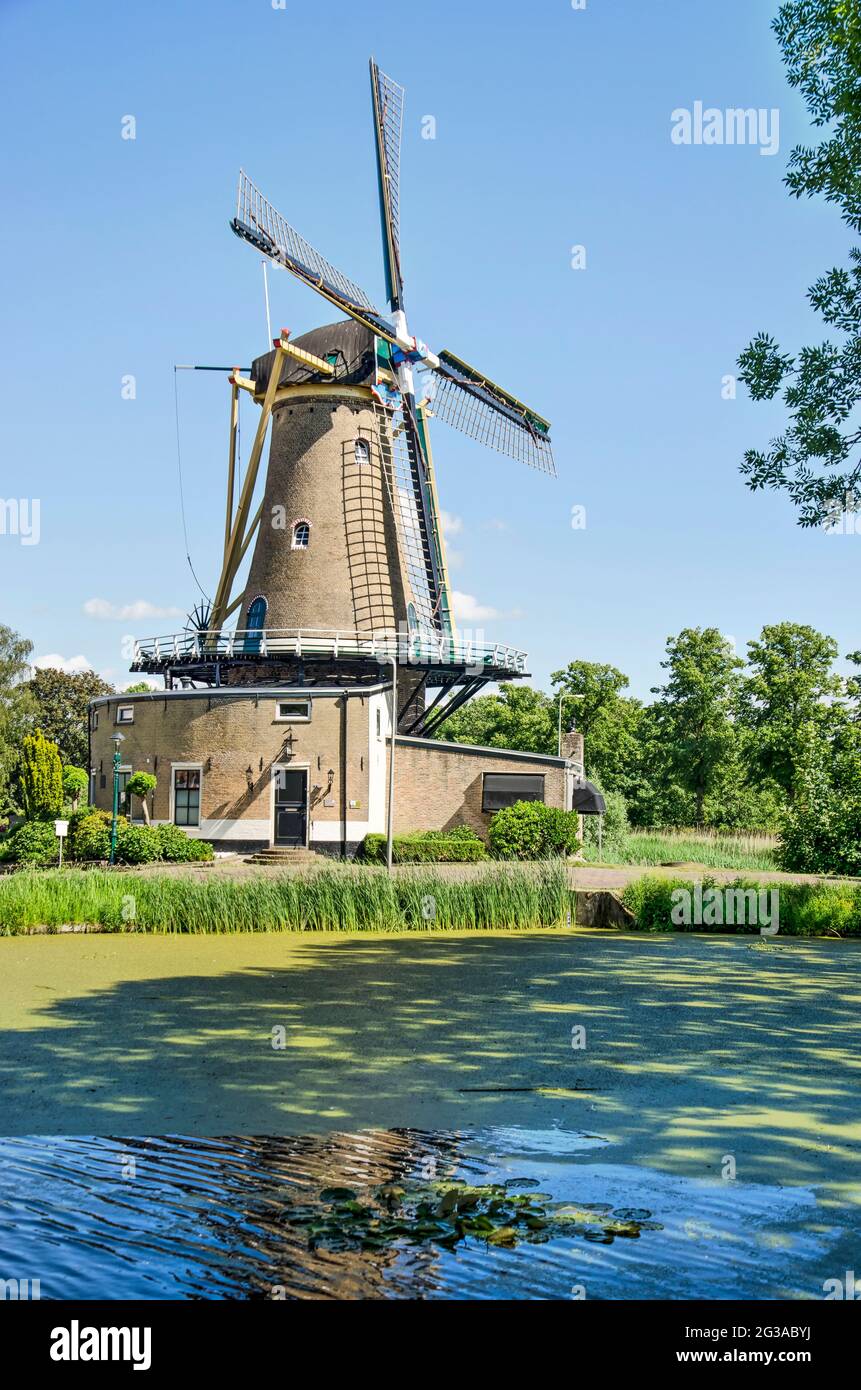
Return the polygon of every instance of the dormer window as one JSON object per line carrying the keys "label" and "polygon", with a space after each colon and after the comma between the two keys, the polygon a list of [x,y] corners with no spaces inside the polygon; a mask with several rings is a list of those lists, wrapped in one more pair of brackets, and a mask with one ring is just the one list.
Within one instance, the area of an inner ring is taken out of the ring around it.
{"label": "dormer window", "polygon": [[309,547],[310,537],[310,521],[303,519],[295,522],[293,526],[291,549],[295,550],[304,549]]}

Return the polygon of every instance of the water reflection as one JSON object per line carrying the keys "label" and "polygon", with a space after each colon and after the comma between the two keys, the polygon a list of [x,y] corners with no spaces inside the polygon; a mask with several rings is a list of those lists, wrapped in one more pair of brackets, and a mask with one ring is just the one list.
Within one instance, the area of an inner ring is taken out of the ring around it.
{"label": "water reflection", "polygon": [[723,1184],[668,1177],[648,1170],[593,1161],[608,1142],[600,1135],[511,1129],[433,1134],[404,1129],[309,1137],[161,1138],[41,1138],[0,1140],[0,1279],[40,1279],[42,1298],[570,1298],[583,1288],[588,1297],[805,1297],[804,1269],[830,1242],[814,1195],[806,1190]]}

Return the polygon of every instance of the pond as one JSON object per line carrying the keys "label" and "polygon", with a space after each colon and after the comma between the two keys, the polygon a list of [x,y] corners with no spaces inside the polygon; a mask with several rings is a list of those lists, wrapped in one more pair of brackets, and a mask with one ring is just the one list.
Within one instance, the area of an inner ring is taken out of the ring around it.
{"label": "pond", "polygon": [[0,1280],[37,1280],[42,1299],[269,1299],[334,1298],[627,1299],[822,1298],[821,1262],[845,1234],[811,1189],[684,1177],[613,1161],[612,1146],[603,1135],[557,1128],[537,1131],[514,1126],[460,1131],[374,1130],[279,1138],[20,1138],[0,1140]]}

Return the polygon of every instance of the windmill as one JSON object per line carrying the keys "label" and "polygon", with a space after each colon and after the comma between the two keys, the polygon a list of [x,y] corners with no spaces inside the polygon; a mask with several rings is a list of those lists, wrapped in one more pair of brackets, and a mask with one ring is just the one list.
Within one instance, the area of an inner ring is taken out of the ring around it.
{"label": "windmill", "polygon": [[[462,688],[445,707],[446,715],[488,681],[526,674],[524,654],[497,646],[478,652],[459,643],[455,628],[430,443],[428,420],[435,416],[479,442],[547,474],[555,475],[548,421],[452,351],[435,352],[411,333],[405,306],[400,237],[400,157],[405,92],[370,59],[370,72],[387,307],[385,311],[296,231],[240,170],[233,232],[271,262],[288,271],[348,318],[295,340],[283,329],[271,352],[254,363],[248,378],[237,367],[231,374],[230,446],[223,563],[205,633],[196,637],[191,658],[200,662],[203,679],[220,681],[222,661],[246,658],[245,681],[252,661],[273,657],[301,639],[303,659],[310,649],[307,636],[297,640],[293,629],[326,626],[306,619],[320,610],[331,628],[351,627],[374,640],[381,628],[406,621],[413,646],[411,660],[424,671],[413,687],[412,729],[430,730],[429,713],[420,708],[421,686],[440,687],[433,708],[459,684]],[[364,534],[376,527],[373,562],[363,565],[388,570],[382,589],[365,575],[366,594],[354,595],[353,622],[341,621],[345,609],[327,603],[329,593],[356,583],[356,557],[350,551],[340,572],[334,560],[310,582],[311,562],[277,549],[260,524],[286,492],[295,500],[293,524],[308,533],[314,518],[303,519],[309,478],[326,478],[327,507],[339,491],[348,512],[347,488],[360,489],[346,466],[338,473],[334,463],[336,448],[345,449],[344,429],[329,432],[323,454],[321,426],[312,426],[308,412],[324,413],[326,394],[350,407],[350,392],[363,400],[354,402],[356,450],[365,437],[376,458],[377,495],[364,483],[367,515],[375,517],[372,527],[359,520],[355,529]],[[238,501],[234,497],[239,391],[249,392],[262,409]],[[274,423],[265,494],[252,518],[252,497],[270,420]],[[256,531],[257,540],[245,590],[234,599],[233,584]],[[160,649],[141,648],[138,669],[154,669],[146,661],[185,660],[185,652],[174,647],[163,660]],[[334,653],[322,643],[332,661],[331,676],[343,675],[344,641],[338,631]],[[244,607],[246,624],[227,636],[226,621]],[[266,619],[267,603],[292,619],[279,625]],[[302,586],[312,594],[304,608],[296,599]],[[280,608],[270,600],[273,589],[281,592]]]}

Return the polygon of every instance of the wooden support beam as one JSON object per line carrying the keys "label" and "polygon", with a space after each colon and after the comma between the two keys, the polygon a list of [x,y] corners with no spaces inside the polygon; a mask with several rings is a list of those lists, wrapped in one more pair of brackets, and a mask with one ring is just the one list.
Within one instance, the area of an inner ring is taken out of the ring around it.
{"label": "wooden support beam", "polygon": [[235,476],[239,412],[239,391],[235,371],[231,379],[231,396],[228,475],[223,559],[226,559],[233,519]]}
{"label": "wooden support beam", "polygon": [[240,562],[241,549],[245,533],[250,508],[275,397],[278,389],[286,353],[283,336],[276,344],[272,367],[266,390],[237,510],[226,546],[222,570],[216,590],[210,622],[211,630],[218,631],[222,627],[229,602],[233,581]]}

